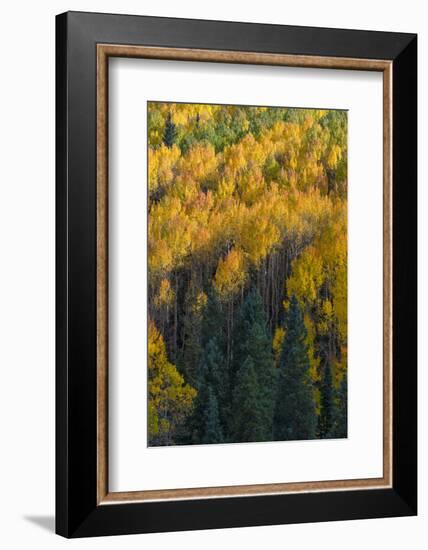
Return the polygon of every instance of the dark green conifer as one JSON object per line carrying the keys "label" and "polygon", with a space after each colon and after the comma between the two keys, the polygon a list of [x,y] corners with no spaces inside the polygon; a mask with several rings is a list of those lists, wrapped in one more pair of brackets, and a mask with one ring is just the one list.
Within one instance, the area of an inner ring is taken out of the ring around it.
{"label": "dark green conifer", "polygon": [[265,430],[262,405],[260,401],[259,390],[259,386],[254,363],[251,357],[247,357],[237,373],[235,387],[233,393],[232,418],[232,436],[231,440],[234,442],[242,442],[261,441],[265,440]]}
{"label": "dark green conifer", "polygon": [[[257,427],[252,427],[252,432],[257,433],[257,441],[267,441],[272,440],[272,428],[275,397],[274,391],[276,379],[276,372],[272,352],[271,338],[268,330],[262,301],[259,293],[255,288],[247,297],[240,311],[234,333],[232,376],[232,399],[235,411],[239,411],[239,403],[237,399],[237,394],[244,400],[244,393],[238,388],[242,380],[242,367],[250,361],[254,370],[257,400]],[[231,428],[233,441],[237,438],[242,438],[242,434],[237,432],[236,423]],[[248,441],[255,441],[254,437]]]}
{"label": "dark green conifer", "polygon": [[201,439],[201,444],[208,444],[223,443],[223,434],[219,416],[218,403],[216,396],[211,387],[208,386],[206,407],[204,413],[204,422],[203,431]]}
{"label": "dark green conifer", "polygon": [[331,433],[333,422],[333,418],[335,405],[334,400],[334,390],[332,380],[332,371],[330,362],[326,362],[324,366],[323,378],[321,383],[320,394],[321,401],[320,404],[320,414],[318,422],[318,433],[320,438],[326,438],[331,437]]}
{"label": "dark green conifer", "polygon": [[172,121],[172,117],[170,112],[169,111],[165,125],[165,127],[163,137],[163,141],[165,145],[170,149],[173,145],[175,141],[177,135],[177,131],[176,126]]}
{"label": "dark green conifer", "polygon": [[204,351],[204,359],[206,366],[208,376],[207,381],[214,392],[219,406],[222,410],[220,414],[221,419],[224,423],[226,420],[226,410],[223,408],[229,409],[227,400],[228,396],[228,375],[223,354],[220,347],[217,342],[217,338],[213,337],[208,342]]}
{"label": "dark green conifer", "polygon": [[225,317],[222,305],[215,291],[210,289],[207,294],[207,302],[204,309],[201,328],[201,338],[202,346],[205,347],[210,339],[215,337],[217,341],[217,344],[223,352],[224,340],[224,333]]}
{"label": "dark green conifer", "polygon": [[[266,339],[269,340],[266,324],[266,319],[262,301],[260,294],[257,289],[253,289],[247,296],[237,316],[237,320],[234,328],[233,341],[232,379],[236,374],[247,357],[250,353],[249,346],[254,351],[254,346],[249,337],[250,332],[253,328],[254,324],[258,324],[263,332],[266,334]],[[269,350],[271,346],[269,342]]]}
{"label": "dark green conifer", "polygon": [[316,438],[316,415],[313,386],[309,373],[310,366],[306,342],[306,330],[297,298],[293,295],[290,301],[290,305],[286,316],[285,333],[279,365],[279,376],[274,418],[274,440],[304,440]]}
{"label": "dark green conifer", "polygon": [[[213,396],[214,396],[217,409],[217,414],[220,427],[226,423],[230,409],[227,399],[227,374],[224,367],[224,357],[217,343],[215,336],[208,341],[204,350],[199,373],[199,379],[197,387],[198,393],[195,402],[194,413],[190,421],[190,429],[193,434],[193,442],[198,443],[210,443],[209,436],[206,432],[207,426],[207,415],[211,418],[214,409]],[[223,431],[221,428],[222,434],[223,439]]]}
{"label": "dark green conifer", "polygon": [[335,438],[346,438],[348,431],[347,424],[348,426],[347,409],[347,375],[345,372],[338,388],[335,392],[335,399],[331,431],[330,432],[330,437]]}

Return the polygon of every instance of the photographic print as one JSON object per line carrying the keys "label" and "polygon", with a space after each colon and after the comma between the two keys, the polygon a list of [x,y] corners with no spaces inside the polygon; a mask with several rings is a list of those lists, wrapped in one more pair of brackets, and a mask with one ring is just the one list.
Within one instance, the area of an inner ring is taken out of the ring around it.
{"label": "photographic print", "polygon": [[148,446],[194,445],[347,438],[347,111],[298,108],[159,102],[151,101],[147,103],[148,145]]}
{"label": "photographic print", "polygon": [[417,157],[417,38],[416,34],[75,12],[56,16],[56,480],[56,533],[69,538],[409,516],[417,515],[417,295]]}

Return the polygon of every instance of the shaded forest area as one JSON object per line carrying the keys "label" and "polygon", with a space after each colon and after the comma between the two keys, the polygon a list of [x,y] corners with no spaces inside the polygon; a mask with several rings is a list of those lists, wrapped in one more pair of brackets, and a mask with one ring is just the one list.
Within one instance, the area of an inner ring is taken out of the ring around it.
{"label": "shaded forest area", "polygon": [[148,328],[148,444],[152,446],[347,437],[347,113],[343,111],[148,102],[149,247]]}

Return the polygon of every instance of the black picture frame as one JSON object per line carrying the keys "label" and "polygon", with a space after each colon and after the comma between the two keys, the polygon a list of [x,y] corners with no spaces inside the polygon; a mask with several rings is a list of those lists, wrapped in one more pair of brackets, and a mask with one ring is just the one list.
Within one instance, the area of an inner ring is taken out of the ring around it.
{"label": "black picture frame", "polygon": [[[56,533],[66,537],[76,537],[311,522],[415,515],[417,511],[417,163],[417,35],[408,34],[181,19],[70,12],[56,17],[56,375]],[[392,237],[393,265],[392,353],[393,363],[393,479],[391,488],[311,492],[305,493],[146,502],[97,505],[97,434],[96,311],[96,174],[97,166],[96,71],[96,46],[101,43],[319,56],[391,61],[393,69],[392,147],[393,151]]]}

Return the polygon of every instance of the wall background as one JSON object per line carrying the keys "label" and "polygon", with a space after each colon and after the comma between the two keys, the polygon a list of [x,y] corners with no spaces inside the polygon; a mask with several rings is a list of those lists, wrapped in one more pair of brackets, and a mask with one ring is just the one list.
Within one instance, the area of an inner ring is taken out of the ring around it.
{"label": "wall background", "polygon": [[[54,72],[54,15],[67,10],[79,10],[316,26],[370,29],[419,33],[419,95],[421,99],[426,74],[422,62],[426,59],[428,22],[421,1],[409,0],[404,4],[395,0],[360,0],[356,2],[304,0],[294,3],[217,0],[213,2],[161,0],[156,3],[145,3],[131,0],[43,1],[36,2],[10,2],[3,6],[0,22],[1,60],[0,117],[0,366],[2,375],[0,386],[0,543],[6,549],[39,547],[47,550],[71,545],[75,548],[136,548],[146,545],[154,549],[213,548],[240,546],[250,549],[264,547],[355,549],[380,545],[390,550],[408,547],[416,550],[424,548],[428,524],[428,484],[424,469],[420,468],[420,515],[416,518],[297,525],[68,541],[53,535],[54,491],[54,114],[55,77]],[[424,292],[420,287],[419,333],[420,353],[419,401],[420,405],[420,466],[426,459],[426,439],[422,438],[427,419],[427,407],[422,398],[427,392],[427,378],[422,369],[425,354],[423,312],[428,306]],[[425,274],[423,250],[426,227],[422,215],[427,199],[422,186],[426,169],[422,153],[425,149],[426,111],[420,100],[419,111],[419,169],[420,284]]]}

